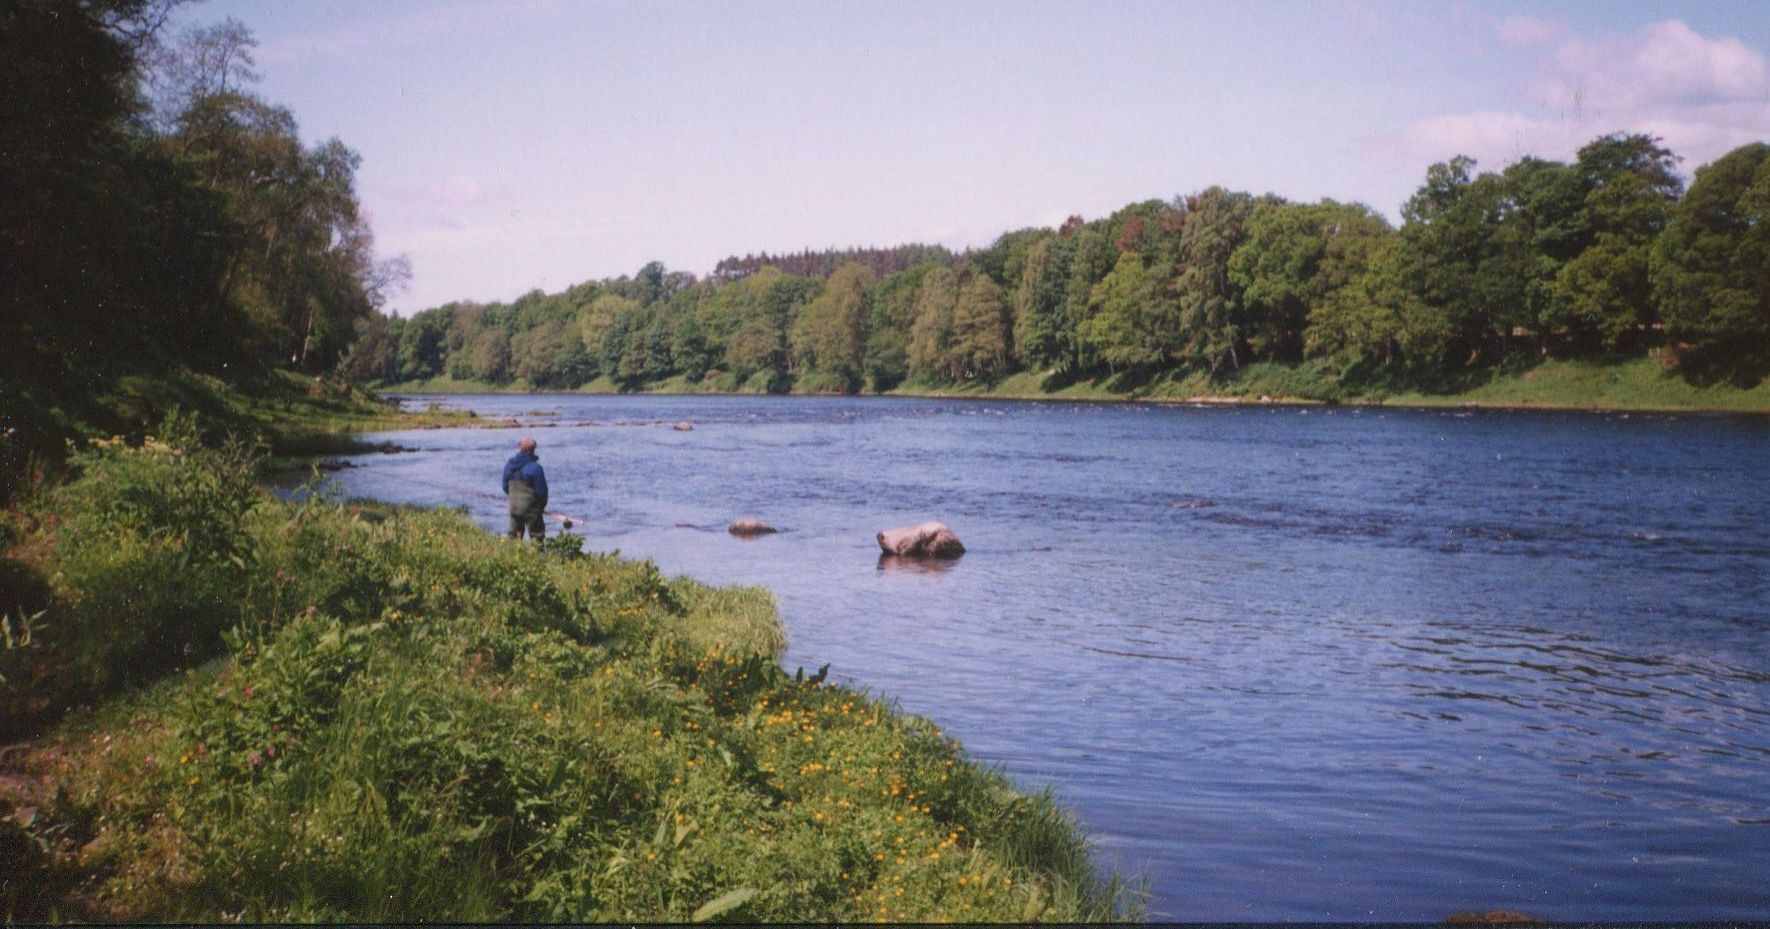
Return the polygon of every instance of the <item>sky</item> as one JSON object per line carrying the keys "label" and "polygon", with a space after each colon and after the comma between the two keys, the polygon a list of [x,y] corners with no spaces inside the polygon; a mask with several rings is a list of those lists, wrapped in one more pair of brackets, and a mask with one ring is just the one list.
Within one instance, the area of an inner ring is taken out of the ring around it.
{"label": "sky", "polygon": [[1183,195],[1213,185],[1304,200],[1362,201],[1394,219],[1431,164],[1462,153],[1493,170],[1526,155],[1565,160],[1599,134],[1651,132],[1682,157],[1686,173],[1744,143],[1770,140],[1770,7],[1761,0],[1733,2],[1440,2],[1365,0],[1198,2],[591,2],[587,0],[212,0],[182,8],[173,31],[236,18],[257,37],[258,93],[292,110],[308,143],[336,136],[363,156],[357,186],[382,256],[406,255],[414,277],[388,308],[403,315],[453,300],[495,301],[633,272],[650,260],[700,275],[725,255],[919,243],[982,247],[1007,230],[1101,217],[1130,202]]}

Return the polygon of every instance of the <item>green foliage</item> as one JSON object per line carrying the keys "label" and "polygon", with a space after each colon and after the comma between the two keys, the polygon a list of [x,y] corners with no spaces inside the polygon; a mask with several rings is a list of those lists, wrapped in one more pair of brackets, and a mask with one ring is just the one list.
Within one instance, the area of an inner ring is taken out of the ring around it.
{"label": "green foliage", "polygon": [[1770,370],[1770,144],[1758,143],[1740,147],[1698,171],[1687,194],[1674,210],[1671,221],[1654,245],[1651,274],[1660,312],[1672,340],[1691,344],[1692,368],[1754,383]]}
{"label": "green foliage", "polygon": [[1038,369],[1066,369],[1073,365],[1075,357],[1075,321],[1065,317],[1064,293],[1069,274],[1070,240],[1052,236],[1038,240],[1028,251],[1014,296],[1014,325],[1013,340],[1017,360],[1023,365]]}
{"label": "green foliage", "polygon": [[798,370],[826,374],[839,384],[843,392],[856,392],[863,381],[867,324],[870,314],[868,291],[874,283],[873,271],[857,263],[843,266],[832,275],[821,293],[807,305],[793,325],[791,343]]}
{"label": "green foliage", "polygon": [[[1001,776],[971,763],[934,727],[816,675],[789,675],[775,663],[785,641],[766,591],[707,588],[613,556],[582,552],[581,538],[561,536],[538,549],[493,538],[456,513],[310,500],[296,504],[214,491],[245,468],[158,441],[140,449],[109,444],[92,453],[87,473],[43,500],[78,513],[58,522],[39,512],[16,542],[52,552],[59,603],[94,603],[119,574],[152,572],[172,591],[204,583],[206,564],[232,566],[225,655],[65,724],[52,738],[57,799],[30,828],[74,837],[85,849],[70,880],[25,878],[19,912],[135,920],[373,921],[642,921],[732,918],[763,921],[1099,920],[1129,915],[1122,888],[1094,876],[1079,829],[1049,798],[1018,795]],[[111,546],[108,574],[68,573],[63,560],[97,513],[123,523],[137,544]],[[190,535],[216,547],[171,562],[145,541],[161,537],[160,517],[235,527]],[[149,638],[166,644],[183,619],[166,612]],[[142,496],[155,484],[168,484],[167,499]]]}
{"label": "green foliage", "polygon": [[[914,248],[732,258],[705,281],[652,264],[632,278],[587,282],[558,295],[530,294],[512,306],[446,307],[424,313],[452,314],[446,348],[451,371],[471,375],[473,341],[488,324],[513,333],[542,332],[533,342],[512,342],[517,383],[529,386],[580,385],[601,374],[610,380],[592,389],[845,392],[917,389],[969,391],[1036,371],[1054,392],[1082,382],[1115,383],[1126,389],[1189,382],[1198,374],[1226,385],[1245,364],[1297,365],[1302,382],[1314,383],[1313,363],[1354,364],[1373,373],[1359,384],[1472,385],[1498,369],[1550,358],[1640,357],[1676,330],[1690,346],[1686,375],[1733,371],[1749,382],[1757,362],[1734,363],[1759,347],[1749,289],[1710,290],[1673,270],[1651,273],[1651,258],[1681,201],[1675,156],[1650,135],[1613,134],[1591,141],[1571,164],[1527,157],[1491,173],[1462,156],[1434,166],[1405,206],[1400,230],[1364,204],[1298,203],[1212,187],[1176,199],[1135,202],[1091,223],[1073,216],[1058,229],[1021,229],[961,256]],[[567,351],[525,352],[530,345],[552,345],[548,320],[569,320],[596,357],[565,374]],[[369,325],[364,353],[386,371],[389,335]],[[401,369],[424,366],[409,324],[402,337]],[[1678,327],[1659,308],[1676,302]]]}
{"label": "green foliage", "polygon": [[1159,284],[1148,272],[1141,256],[1132,250],[1120,254],[1112,271],[1094,287],[1089,304],[1088,314],[1077,328],[1076,339],[1087,357],[1098,360],[1112,370],[1151,368],[1161,363],[1172,349],[1171,335],[1177,331],[1173,325],[1173,304],[1162,300]]}
{"label": "green foliage", "polygon": [[911,323],[907,356],[909,372],[923,377],[944,380],[955,379],[956,372],[951,367],[954,326],[953,316],[958,300],[958,274],[950,268],[935,268],[924,276],[911,307]]}
{"label": "green foliage", "polygon": [[988,381],[996,379],[1007,371],[1010,358],[1009,343],[1011,323],[1002,299],[1001,289],[989,274],[973,273],[963,286],[953,312],[951,355],[948,367],[957,372],[961,380],[979,379]]}
{"label": "green foliage", "polygon": [[1249,336],[1249,328],[1238,308],[1239,295],[1229,273],[1229,262],[1243,235],[1243,226],[1254,206],[1252,197],[1213,186],[1188,200],[1185,226],[1180,241],[1180,273],[1175,285],[1179,300],[1179,331],[1185,335],[1184,353],[1195,363],[1217,372],[1226,360],[1233,367],[1240,367],[1239,345]]}

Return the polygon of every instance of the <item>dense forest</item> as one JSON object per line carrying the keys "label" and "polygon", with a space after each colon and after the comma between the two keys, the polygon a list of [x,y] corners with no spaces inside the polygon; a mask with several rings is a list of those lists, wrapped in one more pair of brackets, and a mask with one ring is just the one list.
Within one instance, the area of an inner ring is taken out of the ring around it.
{"label": "dense forest", "polygon": [[181,372],[213,375],[241,385],[278,369],[329,373],[405,272],[403,260],[378,260],[355,193],[356,154],[336,138],[306,145],[290,112],[254,94],[253,38],[235,21],[176,33],[166,25],[175,0],[11,0],[0,12],[0,274],[0,336],[6,348],[0,376],[0,464],[11,475],[30,457],[56,454],[66,434],[129,428],[143,411],[118,408],[111,393],[123,383]]}
{"label": "dense forest", "polygon": [[1211,187],[1189,195],[1129,205],[1102,219],[1008,232],[987,247],[958,254],[927,246],[727,258],[704,280],[652,262],[630,277],[588,282],[551,295],[536,290],[510,303],[450,303],[402,319],[371,315],[342,367],[353,378],[390,383],[439,378],[568,390],[603,377],[623,390],[674,377],[714,390],[886,391],[906,382],[931,386],[992,382],[1014,371],[1039,371],[1051,385],[1104,376],[1134,380],[1199,372],[1226,379],[1250,362],[1329,363],[1344,378],[1404,378],[1413,384],[1444,384],[1508,360],[1635,358],[1656,349],[1663,366],[1693,380],[1756,383],[1770,368],[1770,200],[1770,144],[1748,144],[1697,170],[1686,191],[1677,156],[1650,135],[1620,133],[1594,139],[1569,163],[1530,157],[1490,173],[1463,156],[1433,166],[1403,209],[1399,229],[1367,205],[1326,200],[1309,204]]}

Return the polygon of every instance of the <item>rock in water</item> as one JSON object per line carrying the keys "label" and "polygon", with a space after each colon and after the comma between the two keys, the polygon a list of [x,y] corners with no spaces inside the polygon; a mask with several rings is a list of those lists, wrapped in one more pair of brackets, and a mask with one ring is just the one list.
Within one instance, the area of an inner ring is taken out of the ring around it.
{"label": "rock in water", "polygon": [[778,532],[775,528],[760,521],[752,518],[742,518],[731,523],[728,527],[728,532],[733,535],[741,537],[751,537]]}
{"label": "rock in water", "polygon": [[676,423],[672,428],[676,431],[693,431],[695,427],[690,421],[681,421]]}
{"label": "rock in water", "polygon": [[919,525],[881,531],[877,535],[877,541],[884,552],[902,557],[935,558],[954,558],[965,553],[965,548],[947,526],[938,522],[926,522]]}

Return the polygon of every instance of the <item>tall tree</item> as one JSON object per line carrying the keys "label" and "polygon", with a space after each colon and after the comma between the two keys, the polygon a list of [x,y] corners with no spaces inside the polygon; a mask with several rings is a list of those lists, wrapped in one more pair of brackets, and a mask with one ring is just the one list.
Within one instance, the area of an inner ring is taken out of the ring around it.
{"label": "tall tree", "polygon": [[913,318],[908,349],[908,363],[911,373],[928,380],[939,381],[954,380],[957,373],[953,364],[954,313],[958,300],[958,276],[955,271],[942,267],[933,269],[924,276],[913,303]]}
{"label": "tall tree", "polygon": [[1067,316],[1065,295],[1073,240],[1049,236],[1039,240],[1028,250],[1019,282],[1014,292],[1014,343],[1016,359],[1023,365],[1040,369],[1067,370],[1075,361],[1075,321]]}
{"label": "tall tree", "polygon": [[1669,340],[1689,344],[1694,368],[1753,382],[1770,372],[1770,143],[1753,143],[1736,149],[1699,170],[1653,250],[1651,270],[1653,288]]}
{"label": "tall tree", "polygon": [[1006,372],[1009,361],[1009,322],[999,287],[991,276],[980,271],[972,271],[962,288],[954,308],[950,368],[962,379],[994,380]]}
{"label": "tall tree", "polygon": [[924,278],[936,265],[930,263],[917,266],[887,277],[875,288],[872,297],[866,351],[867,375],[875,392],[885,392],[895,387],[907,377],[909,372],[909,334],[914,322],[915,298]]}
{"label": "tall tree", "polygon": [[[1247,222],[1246,238],[1230,257],[1230,281],[1241,293],[1249,347],[1260,358],[1289,362],[1301,360],[1305,349],[1306,330],[1334,293],[1348,287],[1365,274],[1374,242],[1394,235],[1384,218],[1361,204],[1341,204],[1328,199],[1316,204],[1292,204],[1276,200],[1258,202]],[[1356,303],[1349,294],[1335,300],[1335,309],[1349,308]]]}
{"label": "tall tree", "polygon": [[1580,150],[1575,166],[1583,183],[1582,217],[1585,235],[1578,253],[1560,268],[1555,283],[1559,315],[1550,324],[1566,331],[1570,350],[1577,354],[1627,350],[1646,338],[1657,321],[1649,280],[1652,245],[1669,221],[1683,187],[1675,170],[1676,157],[1650,135],[1616,135],[1601,137]]}
{"label": "tall tree", "polygon": [[1171,302],[1156,286],[1140,254],[1133,249],[1119,253],[1114,269],[1093,288],[1087,317],[1077,327],[1077,338],[1086,354],[1113,370],[1150,369],[1168,360],[1177,333],[1171,313],[1163,312]]}
{"label": "tall tree", "polygon": [[863,381],[867,322],[869,314],[868,290],[874,282],[874,275],[871,269],[860,263],[850,263],[837,270],[830,278],[821,294],[806,307],[793,328],[791,344],[801,369],[833,375],[847,392],[858,391]]}
{"label": "tall tree", "polygon": [[1114,269],[1117,256],[1106,240],[1105,234],[1098,226],[1082,225],[1075,228],[1069,240],[1072,248],[1060,319],[1073,322],[1072,330],[1076,333],[1073,343],[1075,354],[1072,365],[1056,364],[1060,370],[1079,370],[1092,368],[1100,362],[1092,352],[1089,341],[1082,336],[1081,328],[1092,314],[1094,287]]}
{"label": "tall tree", "polygon": [[1180,243],[1180,272],[1175,286],[1179,297],[1179,326],[1185,340],[1185,353],[1197,364],[1207,366],[1214,375],[1225,364],[1238,368],[1240,364],[1239,348],[1248,336],[1243,321],[1238,319],[1239,295],[1229,272],[1230,259],[1242,239],[1244,226],[1253,208],[1253,197],[1213,186],[1189,198]]}

